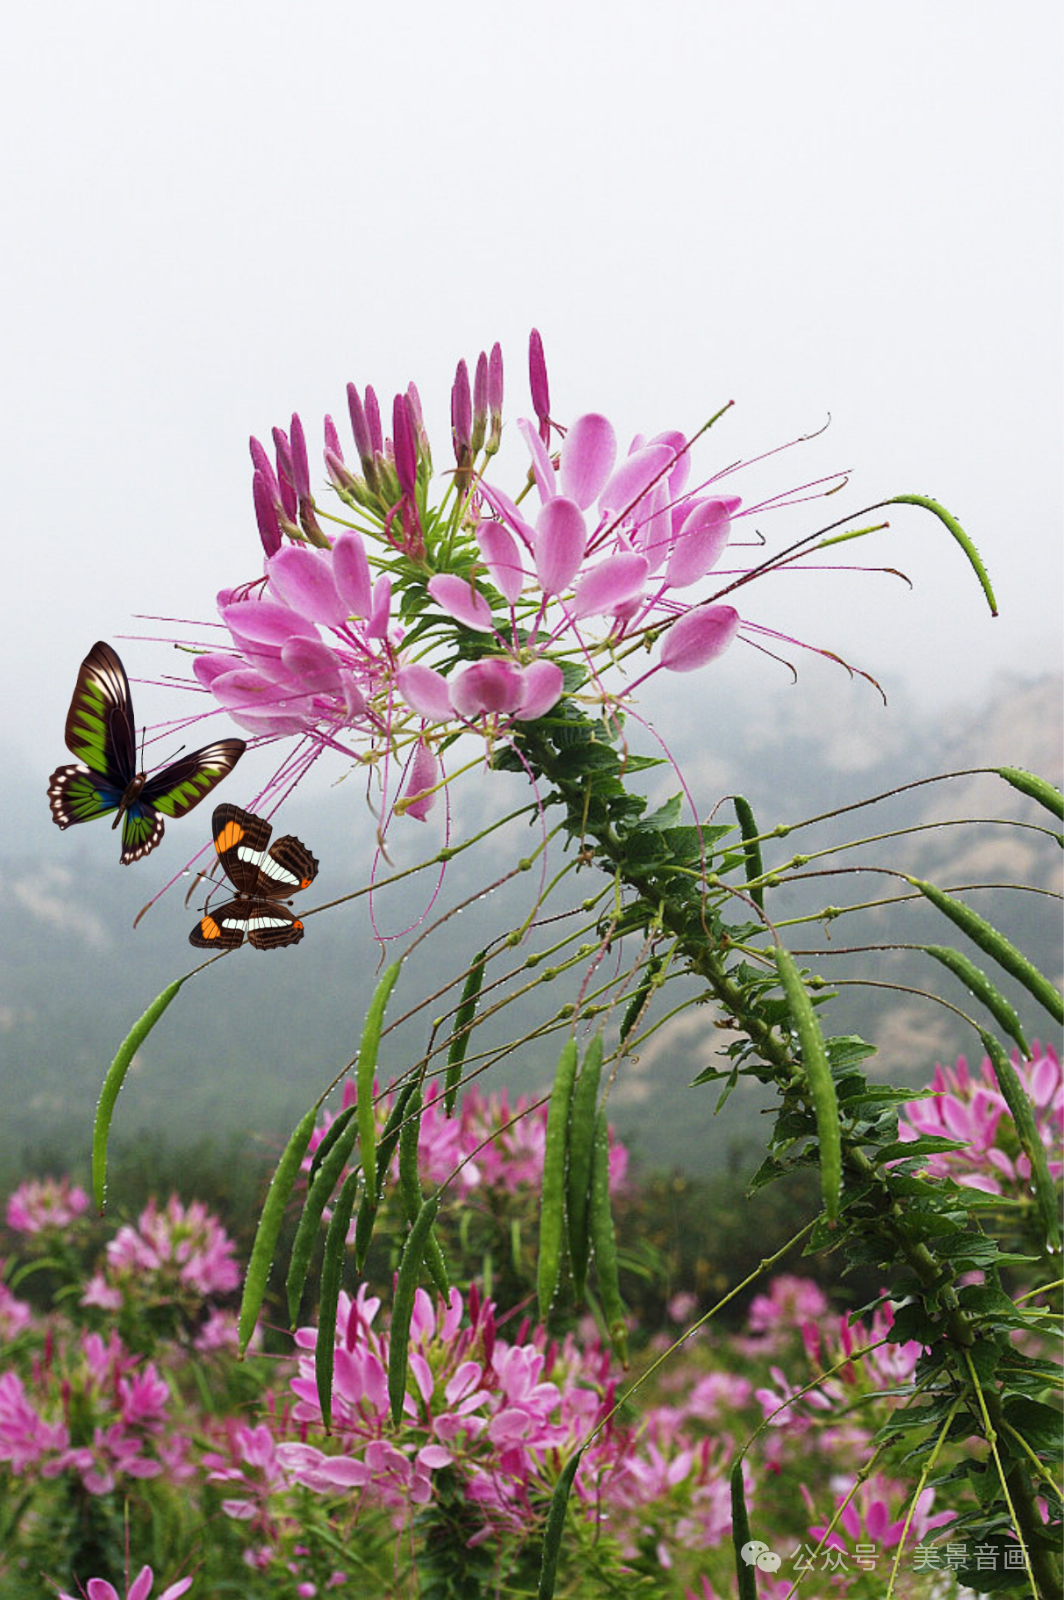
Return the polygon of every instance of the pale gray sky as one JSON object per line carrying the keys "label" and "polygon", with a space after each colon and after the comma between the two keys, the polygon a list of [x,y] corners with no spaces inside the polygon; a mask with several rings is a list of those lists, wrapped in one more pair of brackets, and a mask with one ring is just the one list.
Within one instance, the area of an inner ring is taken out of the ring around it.
{"label": "pale gray sky", "polygon": [[[525,346],[531,324],[543,331],[557,416],[605,409],[624,433],[695,427],[728,398],[738,403],[698,457],[706,466],[761,451],[834,418],[826,437],[736,485],[750,499],[835,467],[853,468],[852,507],[904,490],[945,500],[979,544],[1004,611],[993,623],[958,552],[930,519],[902,510],[871,558],[904,567],[915,582],[799,578],[750,596],[749,614],[837,649],[924,697],[974,694],[993,672],[1059,667],[1061,583],[1061,7],[1053,0],[1006,8],[986,0],[902,0],[886,8],[816,1],[496,4],[227,3],[55,2],[8,9],[3,27],[3,366],[5,746],[46,773],[65,758],[61,730],[78,662],[98,636],[117,643],[134,677],[173,671],[168,651],[121,643],[138,612],[212,618],[215,590],[259,571],[246,441],[299,410],[316,438],[324,411],[343,417],[345,381],[372,382],[386,395],[415,378],[433,423],[437,463],[447,466],[446,405],[456,358],[503,341],[511,418],[528,411]],[[138,721],[184,706],[140,691]],[[766,670],[733,650],[728,674]]]}

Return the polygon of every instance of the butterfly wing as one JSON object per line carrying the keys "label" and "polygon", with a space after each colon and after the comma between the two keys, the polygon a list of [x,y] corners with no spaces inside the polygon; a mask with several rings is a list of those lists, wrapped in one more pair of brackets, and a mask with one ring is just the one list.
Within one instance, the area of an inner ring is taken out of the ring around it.
{"label": "butterfly wing", "polygon": [[277,897],[285,897],[309,886],[316,878],[319,868],[318,861],[300,840],[289,834],[276,840],[268,851],[266,859],[260,867],[256,894]]}
{"label": "butterfly wing", "polygon": [[300,942],[304,933],[303,925],[288,908],[269,900],[242,899],[228,903],[215,912],[205,914],[189,936],[190,942],[194,947],[218,951],[233,949],[241,944],[245,935],[255,948],[267,950]]}
{"label": "butterfly wing", "polygon": [[109,645],[99,640],[92,648],[81,664],[65,727],[65,743],[77,760],[122,794],[136,774],[136,735],[128,681],[121,660]]}
{"label": "butterfly wing", "polygon": [[171,764],[146,780],[138,802],[173,819],[182,817],[202,800],[234,767],[246,748],[245,741],[238,739],[224,739],[211,744]]}
{"label": "butterfly wing", "polygon": [[122,850],[119,864],[129,864],[146,856],[161,842],[164,830],[163,820],[156,813],[152,806],[139,799],[129,804],[122,817]]}
{"label": "butterfly wing", "polygon": [[272,827],[267,821],[234,805],[226,803],[216,806],[213,815],[213,832],[215,849],[224,870],[240,894],[251,895],[257,888],[260,880],[261,870],[272,833]]}
{"label": "butterfly wing", "polygon": [[188,937],[194,947],[218,951],[237,948],[243,941],[247,926],[249,903],[245,901],[234,901],[220,908],[216,913],[205,913]]}
{"label": "butterfly wing", "polygon": [[123,794],[123,789],[110,784],[102,775],[79,765],[68,765],[57,769],[50,775],[48,793],[53,820],[61,829],[109,814],[117,809]]}
{"label": "butterfly wing", "polygon": [[117,811],[130,783],[135,779],[135,735],[128,681],[121,661],[111,647],[101,641],[96,643],[81,664],[65,725],[65,742],[80,764],[57,768],[50,777],[48,795],[53,819],[61,829]]}

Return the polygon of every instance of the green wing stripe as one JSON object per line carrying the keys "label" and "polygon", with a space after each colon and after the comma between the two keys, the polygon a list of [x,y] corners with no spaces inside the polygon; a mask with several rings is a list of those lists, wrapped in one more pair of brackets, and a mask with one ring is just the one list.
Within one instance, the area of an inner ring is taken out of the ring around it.
{"label": "green wing stripe", "polygon": [[[118,780],[119,775],[110,771],[107,747],[107,727],[105,716],[109,703],[98,685],[90,679],[83,684],[78,702],[72,709],[72,725],[68,729],[68,746],[78,759],[96,771]],[[124,774],[120,780],[123,786],[128,779]]]}
{"label": "green wing stripe", "polygon": [[151,803],[156,810],[169,817],[180,816],[197,804],[215,783],[224,776],[227,769],[216,766],[205,766],[191,778],[176,785],[164,794],[152,798]]}
{"label": "green wing stripe", "polygon": [[98,789],[89,774],[74,776],[65,786],[63,796],[72,815],[72,820],[79,822],[108,814],[117,809],[117,801],[107,802],[102,799]]}

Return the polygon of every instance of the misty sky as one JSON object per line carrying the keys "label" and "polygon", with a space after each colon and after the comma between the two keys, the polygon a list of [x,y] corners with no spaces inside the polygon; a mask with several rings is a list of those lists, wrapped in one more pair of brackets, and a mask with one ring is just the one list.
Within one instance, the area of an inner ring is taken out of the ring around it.
{"label": "misty sky", "polygon": [[[750,595],[750,616],[834,649],[928,701],[975,695],[994,673],[1059,669],[1061,584],[1061,7],[1044,0],[1009,9],[990,3],[708,3],[364,6],[359,4],[57,4],[9,8],[3,27],[3,220],[6,753],[46,774],[66,757],[61,732],[78,662],[97,637],[117,643],[134,679],[174,672],[173,652],[122,637],[189,632],[133,620],[137,612],[209,620],[216,590],[259,573],[246,440],[300,411],[316,439],[324,411],[343,416],[345,382],[374,383],[385,396],[414,378],[426,404],[438,465],[448,466],[446,407],[456,359],[503,341],[511,419],[528,411],[525,345],[533,323],[545,337],[555,415],[606,410],[621,434],[696,427],[729,398],[737,402],[697,457],[707,470],[832,424],[817,442],[754,468],[734,491],[754,500],[835,468],[855,474],[831,514],[904,490],[936,495],[965,523],[989,566],[1004,614],[994,623],[959,553],[932,520],[896,508],[890,533],[862,559],[904,568],[916,593],[891,578],[802,576]],[[778,669],[734,649],[715,686]],[[141,688],[137,721],[186,708],[182,697]],[[785,525],[794,537],[828,518],[817,505]]]}

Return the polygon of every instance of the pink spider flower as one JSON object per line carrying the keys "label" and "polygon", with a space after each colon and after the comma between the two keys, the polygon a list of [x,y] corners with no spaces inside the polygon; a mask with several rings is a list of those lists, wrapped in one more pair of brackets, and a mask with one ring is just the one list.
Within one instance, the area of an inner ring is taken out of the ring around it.
{"label": "pink spider flower", "polygon": [[141,1281],[145,1275],[158,1280],[160,1293],[167,1293],[167,1280],[172,1280],[204,1297],[230,1293],[240,1282],[240,1270],[235,1258],[235,1246],[215,1216],[199,1200],[186,1206],[174,1195],[162,1209],[152,1200],[138,1218],[136,1226],[123,1225],[107,1247],[108,1268],[113,1275],[133,1274]]}
{"label": "pink spider flower", "polygon": [[[253,503],[265,557],[264,576],[218,596],[229,645],[198,656],[193,669],[198,686],[260,743],[294,736],[302,742],[270,783],[290,788],[326,748],[378,766],[389,812],[424,820],[445,777],[436,746],[465,729],[492,741],[550,713],[564,692],[563,661],[591,673],[599,693],[614,702],[597,677],[600,651],[612,660],[648,642],[654,653],[649,671],[696,671],[729,648],[741,623],[726,595],[778,561],[722,573],[715,597],[696,590],[718,566],[742,502],[718,492],[715,478],[689,489],[691,440],[674,430],[636,439],[620,459],[612,424],[601,413],[586,413],[564,430],[552,417],[543,342],[533,331],[528,365],[535,419],[518,423],[529,448],[539,508],[526,516],[502,488],[483,479],[502,436],[502,351],[480,352],[473,381],[460,362],[451,394],[451,433],[457,467],[437,505],[431,504],[432,463],[419,397],[413,384],[393,399],[390,438],[386,438],[376,393],[349,386],[347,400],[359,463],[348,466],[333,419],[325,418],[325,464],[331,487],[357,520],[321,519],[312,492],[306,434],[299,416],[273,433],[274,457],[252,439]],[[766,510],[818,491],[816,484],[764,503]],[[557,459],[548,452],[553,433],[563,436]],[[402,624],[393,623],[393,584]],[[778,559],[791,562],[805,540]],[[387,759],[400,762],[397,781]]]}
{"label": "pink spider flower", "polygon": [[[33,1313],[29,1305],[17,1298],[0,1276],[0,1343],[10,1344],[33,1322]],[[0,1257],[0,1275],[5,1263]]]}
{"label": "pink spider flower", "polygon": [[[870,1544],[887,1551],[896,1549],[905,1530],[908,1511],[905,1486],[877,1475],[862,1483],[843,1510],[833,1531],[825,1540],[826,1547],[847,1550],[859,1543]],[[917,1497],[906,1537],[907,1543],[922,1543],[928,1533],[955,1520],[957,1513],[950,1510],[933,1513],[934,1490],[928,1486]],[[826,1523],[809,1527],[809,1536],[818,1542],[825,1536]],[[801,1490],[809,1510],[813,1512],[812,1497],[803,1483]]]}
{"label": "pink spider flower", "polygon": [[[150,1600],[154,1577],[151,1567],[145,1565],[127,1589],[124,1600]],[[88,1600],[123,1600],[123,1598],[109,1581],[97,1577],[89,1578],[85,1592]],[[188,1592],[194,1580],[191,1576],[171,1583],[158,1595],[158,1600],[174,1600]],[[79,1600],[77,1598],[61,1591],[56,1600]]]}
{"label": "pink spider flower", "polygon": [[27,1234],[63,1232],[68,1229],[89,1209],[89,1198],[83,1189],[64,1177],[58,1180],[51,1178],[26,1180],[10,1194],[6,1208],[6,1223],[14,1231]]}
{"label": "pink spider flower", "polygon": [[[924,1133],[962,1141],[965,1148],[926,1157],[926,1170],[934,1176],[951,1178],[959,1184],[999,1195],[1024,1196],[1030,1191],[1030,1161],[1017,1142],[1011,1114],[999,1089],[989,1058],[984,1058],[978,1071],[973,1072],[962,1055],[951,1069],[938,1064],[932,1081],[933,1097],[906,1104],[899,1126],[899,1140],[910,1143]],[[1037,1130],[1047,1153],[1050,1174],[1058,1179],[1064,1171],[1064,1089],[1060,1059],[1053,1048],[1034,1041],[1032,1060],[1025,1061],[1015,1049],[1011,1061],[1033,1104]]]}

